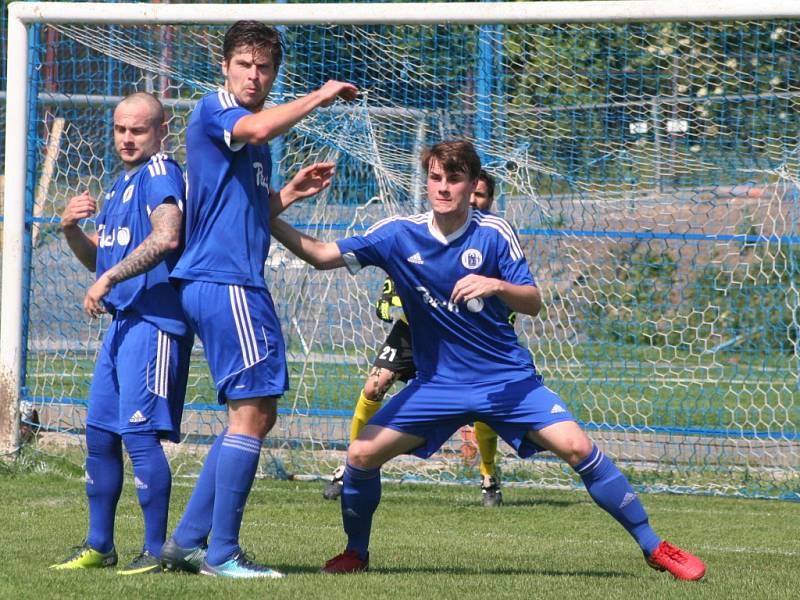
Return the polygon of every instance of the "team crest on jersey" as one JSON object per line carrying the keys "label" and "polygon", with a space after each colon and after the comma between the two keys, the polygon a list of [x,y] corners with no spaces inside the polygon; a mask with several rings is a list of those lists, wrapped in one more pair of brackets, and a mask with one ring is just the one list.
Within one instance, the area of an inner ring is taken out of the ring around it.
{"label": "team crest on jersey", "polygon": [[464,251],[461,256],[462,265],[466,268],[472,270],[479,268],[483,261],[483,257],[480,251],[476,249],[471,248]]}
{"label": "team crest on jersey", "polygon": [[129,202],[133,194],[134,189],[135,185],[129,185],[125,190],[122,197],[122,202],[123,204]]}

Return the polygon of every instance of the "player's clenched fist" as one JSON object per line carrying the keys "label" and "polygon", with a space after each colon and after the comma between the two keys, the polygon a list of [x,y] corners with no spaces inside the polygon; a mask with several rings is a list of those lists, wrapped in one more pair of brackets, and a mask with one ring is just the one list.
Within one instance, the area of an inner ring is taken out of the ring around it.
{"label": "player's clenched fist", "polygon": [[87,314],[93,317],[98,317],[107,311],[101,300],[111,291],[112,285],[108,277],[105,275],[98,279],[88,290],[84,299],[84,309]]}
{"label": "player's clenched fist", "polygon": [[61,229],[76,226],[80,220],[93,216],[96,212],[97,208],[96,202],[91,197],[88,191],[84,191],[83,193],[71,198],[68,203],[61,216]]}
{"label": "player's clenched fist", "polygon": [[451,301],[455,303],[462,301],[468,301],[473,299],[492,296],[501,291],[503,282],[500,280],[475,274],[470,274],[460,279],[455,285],[451,295]]}

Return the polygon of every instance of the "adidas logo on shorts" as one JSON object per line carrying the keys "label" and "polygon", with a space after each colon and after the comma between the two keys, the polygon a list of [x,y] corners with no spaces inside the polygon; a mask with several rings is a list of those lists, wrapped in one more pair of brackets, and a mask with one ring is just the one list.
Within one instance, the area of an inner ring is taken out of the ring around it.
{"label": "adidas logo on shorts", "polygon": [[561,406],[557,404],[554,404],[550,410],[550,414],[554,414],[563,413],[567,411]]}
{"label": "adidas logo on shorts", "polygon": [[148,419],[141,413],[142,412],[138,410],[129,418],[129,423],[133,424],[145,422]]}

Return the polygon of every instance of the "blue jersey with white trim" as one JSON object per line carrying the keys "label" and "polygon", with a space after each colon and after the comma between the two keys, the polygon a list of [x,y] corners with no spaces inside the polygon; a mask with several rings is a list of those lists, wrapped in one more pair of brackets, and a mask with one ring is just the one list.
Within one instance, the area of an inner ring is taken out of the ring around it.
{"label": "blue jersey with white trim", "polygon": [[[132,253],[152,232],[150,213],[167,200],[172,198],[181,210],[184,205],[185,188],[182,170],[175,161],[163,154],[157,154],[136,169],[120,175],[106,194],[102,208],[96,220],[98,239],[96,271],[97,278]],[[102,301],[110,311],[133,311],[163,331],[180,336],[191,335],[176,292],[169,280],[169,274],[180,256],[180,249],[167,254],[164,260],[146,272],[116,284]]]}
{"label": "blue jersey with white trim", "polygon": [[237,121],[251,112],[238,105],[234,96],[220,89],[205,96],[194,109],[186,133],[188,189],[187,193],[185,250],[172,274],[173,278],[265,288],[264,267],[270,246],[269,184],[272,162],[269,147],[238,143],[232,140],[232,132]]}
{"label": "blue jersey with white trim", "polygon": [[414,360],[420,380],[464,382],[490,381],[536,375],[530,352],[520,345],[509,319],[510,308],[496,296],[457,303],[449,302],[455,282],[471,273],[504,280],[517,285],[535,285],[515,231],[504,219],[490,213],[471,209],[466,224],[446,238],[432,227],[432,213],[384,219],[368,229],[365,235],[352,237],[336,242],[351,273],[365,266],[379,266],[393,279],[411,328]]}

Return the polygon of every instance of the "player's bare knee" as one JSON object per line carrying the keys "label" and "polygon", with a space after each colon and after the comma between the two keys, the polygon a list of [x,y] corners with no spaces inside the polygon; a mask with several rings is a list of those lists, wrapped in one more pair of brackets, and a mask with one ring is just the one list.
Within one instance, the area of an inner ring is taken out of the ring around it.
{"label": "player's bare knee", "polygon": [[276,423],[277,415],[277,398],[254,398],[233,402],[229,410],[229,434],[240,434],[263,439]]}
{"label": "player's bare knee", "polygon": [[572,466],[576,466],[591,454],[593,446],[592,442],[585,434],[570,436],[563,441],[563,445],[561,449],[561,456],[566,462]]}
{"label": "player's bare knee", "polygon": [[363,389],[363,394],[365,398],[369,401],[374,402],[378,397],[378,386],[373,383],[372,380],[368,380]]}
{"label": "player's bare knee", "polygon": [[378,460],[374,451],[374,446],[371,442],[357,439],[352,442],[348,449],[347,460],[349,464],[355,467],[363,469],[370,469],[379,468],[381,465]]}

